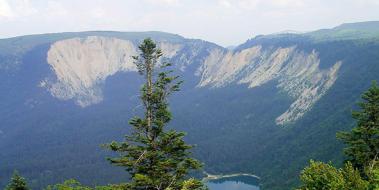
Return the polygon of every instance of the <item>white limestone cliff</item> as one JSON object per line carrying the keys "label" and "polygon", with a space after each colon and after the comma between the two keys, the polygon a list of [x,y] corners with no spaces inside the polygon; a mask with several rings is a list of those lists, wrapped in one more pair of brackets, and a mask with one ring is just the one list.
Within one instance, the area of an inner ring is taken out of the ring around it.
{"label": "white limestone cliff", "polygon": [[83,107],[102,101],[102,93],[101,86],[107,77],[112,75],[120,71],[131,71],[136,70],[131,59],[131,56],[136,54],[136,50],[133,44],[128,41],[110,38],[92,36],[84,39],[78,38],[70,39],[59,41],[53,44],[48,52],[47,61],[50,65],[56,76],[56,81],[48,80],[42,82],[41,85],[47,87],[53,96],[65,100],[72,99],[79,105]]}
{"label": "white limestone cliff", "polygon": [[[108,76],[112,76],[118,72],[137,71],[131,56],[137,55],[137,47],[131,41],[106,37],[91,36],[84,38],[76,38],[58,41],[51,45],[47,55],[47,62],[51,67],[55,75],[56,79],[47,78],[41,82],[39,86],[47,88],[54,97],[64,100],[72,99],[79,105],[84,107],[101,102],[103,98],[102,91],[102,86]],[[164,54],[165,58],[172,58],[182,47],[182,45],[162,42],[158,44]]]}
{"label": "white limestone cliff", "polygon": [[296,46],[281,48],[268,48],[264,49],[260,45],[236,52],[215,50],[207,57],[203,64],[201,80],[198,87],[212,86],[210,87],[219,87],[227,85],[231,83],[244,84],[248,84],[249,88],[257,87],[273,80],[278,80],[278,89],[285,92],[294,99],[288,110],[276,118],[276,123],[281,125],[295,121],[305,114],[327,91],[334,83],[337,77],[337,73],[342,63],[340,61],[336,63],[330,69],[320,69],[320,60],[316,51],[309,52],[305,52],[296,48]]}
{"label": "white limestone cliff", "polygon": [[[158,46],[162,49],[166,59],[176,58],[175,64],[182,72],[189,65],[196,61],[200,63],[194,75],[200,77],[200,81],[197,87],[212,87],[217,88],[232,84],[247,84],[249,88],[257,87],[273,80],[277,81],[277,88],[281,91],[287,93],[294,101],[285,112],[276,118],[276,123],[281,125],[295,121],[300,118],[324,95],[337,79],[337,74],[342,62],[337,62],[331,68],[320,69],[320,61],[318,53],[314,50],[310,52],[306,52],[294,46],[288,47],[263,47],[259,45],[238,51],[233,51],[214,46],[201,50],[202,46],[201,42],[191,44],[186,46],[186,51],[181,51],[186,44],[163,42],[158,42]],[[76,38],[59,41],[53,44],[48,52],[47,61],[51,67],[56,78],[48,78],[40,83],[40,86],[47,88],[53,96],[63,100],[73,100],[79,105],[83,107],[101,102],[103,98],[102,91],[102,86],[107,77],[111,76],[118,72],[137,71],[131,56],[137,55],[137,46],[130,41],[106,37],[91,36],[86,38]],[[203,56],[199,60],[199,55]]]}

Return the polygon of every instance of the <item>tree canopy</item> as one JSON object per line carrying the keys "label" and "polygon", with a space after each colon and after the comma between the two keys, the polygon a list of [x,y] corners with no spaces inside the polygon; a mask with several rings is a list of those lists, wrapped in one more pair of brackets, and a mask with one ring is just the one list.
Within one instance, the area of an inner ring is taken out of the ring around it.
{"label": "tree canopy", "polygon": [[341,132],[337,134],[338,138],[343,140],[347,146],[344,150],[345,154],[348,156],[348,160],[357,168],[364,174],[373,170],[375,166],[378,159],[379,149],[379,88],[376,82],[373,82],[371,86],[367,91],[363,93],[362,97],[363,101],[358,103],[360,110],[353,112],[352,117],[357,120],[357,125],[351,131],[347,132]]}
{"label": "tree canopy", "polygon": [[171,189],[191,189],[202,188],[201,182],[197,180],[188,178],[188,173],[193,169],[198,169],[202,166],[200,162],[190,157],[192,146],[185,143],[183,139],[185,133],[166,128],[173,116],[169,110],[167,98],[174,92],[179,91],[181,81],[178,81],[178,76],[172,76],[173,71],[166,69],[171,65],[168,63],[161,62],[162,52],[152,40],[148,38],[139,45],[140,55],[133,57],[139,72],[144,78],[145,82],[140,91],[140,97],[144,113],[143,117],[134,116],[129,122],[133,129],[131,134],[126,135],[125,141],[121,142],[113,142],[109,144],[109,148],[114,151],[120,153],[119,157],[109,159],[114,165],[125,167],[131,176],[131,182],[127,184],[130,189],[162,190]]}
{"label": "tree canopy", "polygon": [[334,167],[329,163],[328,164],[320,162],[310,161],[310,165],[303,170],[300,176],[302,184],[299,189],[302,190],[336,190],[340,189],[349,190],[379,190],[379,169],[377,164],[379,149],[379,88],[376,82],[372,82],[371,86],[362,96],[363,101],[358,103],[360,110],[356,111],[353,111],[352,116],[357,121],[356,126],[350,131],[337,133],[337,138],[342,139],[347,146],[344,150],[344,152],[348,158],[346,161],[344,168],[338,169]]}
{"label": "tree canopy", "polygon": [[14,172],[9,184],[6,186],[5,190],[29,190],[29,189],[26,182],[25,178],[22,177],[18,172],[19,171],[14,171]]}

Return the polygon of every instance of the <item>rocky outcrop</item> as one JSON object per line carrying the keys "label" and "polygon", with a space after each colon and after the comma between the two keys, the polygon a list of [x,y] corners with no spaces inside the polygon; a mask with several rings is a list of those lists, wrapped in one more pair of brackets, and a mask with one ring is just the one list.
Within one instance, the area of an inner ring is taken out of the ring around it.
{"label": "rocky outcrop", "polygon": [[129,41],[121,40],[113,38],[97,37],[93,36],[83,39],[77,38],[59,41],[53,44],[48,52],[47,61],[50,65],[56,76],[56,80],[48,79],[41,82],[41,86],[46,86],[53,96],[63,100],[73,99],[77,104],[83,107],[102,101],[102,91],[101,86],[107,77],[112,75],[120,71],[132,71],[136,70],[131,57],[132,55],[136,55],[136,47]]}
{"label": "rocky outcrop", "polygon": [[243,84],[248,84],[249,88],[254,88],[273,80],[278,81],[278,89],[287,93],[294,101],[286,112],[276,118],[276,123],[280,125],[296,121],[308,111],[327,91],[334,83],[337,77],[337,73],[342,63],[338,62],[328,69],[319,69],[320,60],[316,51],[308,53],[296,48],[296,46],[282,48],[277,48],[273,47],[264,49],[260,46],[253,47],[236,52],[215,50],[208,57],[205,61],[202,70],[201,82],[199,83],[199,87],[211,86],[212,87],[221,87],[232,83]]}
{"label": "rocky outcrop", "polygon": [[[103,98],[102,91],[102,86],[107,77],[111,76],[118,72],[136,71],[136,68],[131,57],[137,55],[137,46],[130,41],[106,37],[91,36],[84,38],[76,38],[58,41],[52,44],[47,54],[47,62],[51,67],[56,78],[47,78],[43,81],[39,85],[48,89],[53,96],[62,100],[67,100],[72,99],[80,106],[84,107],[101,102]],[[159,42],[158,45],[161,49],[166,59],[174,57],[182,47],[182,44],[165,42]]]}
{"label": "rocky outcrop", "polygon": [[[285,112],[276,118],[276,123],[281,125],[295,121],[303,116],[327,91],[334,83],[337,78],[337,74],[342,62],[337,62],[330,68],[320,70],[320,61],[318,53],[314,50],[310,52],[306,52],[294,46],[284,47],[263,47],[259,45],[237,51],[228,50],[217,46],[208,46],[199,40],[188,44],[182,43],[158,42],[167,60],[173,59],[178,69],[184,72],[187,66],[199,61],[194,77],[198,76],[201,80],[196,87],[210,87],[217,88],[232,84],[247,84],[249,88],[257,87],[273,80],[277,81],[278,90],[287,93],[294,101]],[[137,54],[137,46],[130,41],[113,38],[92,36],[85,38],[76,38],[59,41],[53,44],[48,52],[47,60],[56,76],[55,80],[47,78],[39,85],[47,88],[53,96],[63,100],[73,99],[79,105],[83,107],[102,101],[102,85],[106,78],[118,72],[137,71],[131,57]]]}

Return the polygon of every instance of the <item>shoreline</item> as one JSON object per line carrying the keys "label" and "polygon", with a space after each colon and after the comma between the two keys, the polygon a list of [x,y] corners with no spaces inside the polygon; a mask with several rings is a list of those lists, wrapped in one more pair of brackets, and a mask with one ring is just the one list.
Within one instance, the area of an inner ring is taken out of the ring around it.
{"label": "shoreline", "polygon": [[257,178],[259,181],[260,179],[260,177],[253,174],[243,173],[237,173],[224,175],[220,174],[218,175],[214,175],[210,174],[205,171],[202,173],[206,175],[207,176],[203,178],[202,181],[206,182],[210,180],[216,180],[224,178],[232,177],[243,176],[247,176]]}

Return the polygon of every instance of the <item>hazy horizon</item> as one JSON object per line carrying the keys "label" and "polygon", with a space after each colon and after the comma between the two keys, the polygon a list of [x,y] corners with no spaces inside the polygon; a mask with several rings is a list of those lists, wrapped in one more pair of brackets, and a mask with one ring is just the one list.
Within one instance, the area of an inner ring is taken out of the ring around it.
{"label": "hazy horizon", "polygon": [[125,32],[154,31],[161,31],[180,35],[187,38],[197,38],[216,43],[225,47],[239,44],[257,35],[275,33],[290,30],[303,32],[334,27],[344,23],[371,21],[379,20],[377,12],[379,8],[379,1],[371,0],[363,0],[359,1],[351,0],[337,0],[332,2],[324,0],[317,1],[303,0],[213,0],[207,1],[191,0],[143,0],[139,1],[129,0],[124,1],[120,0],[107,1],[103,0],[84,0],[79,2],[72,0],[50,0],[46,1],[40,0],[0,0],[0,24],[4,26],[0,32],[0,39],[33,34],[90,31],[121,31]]}

